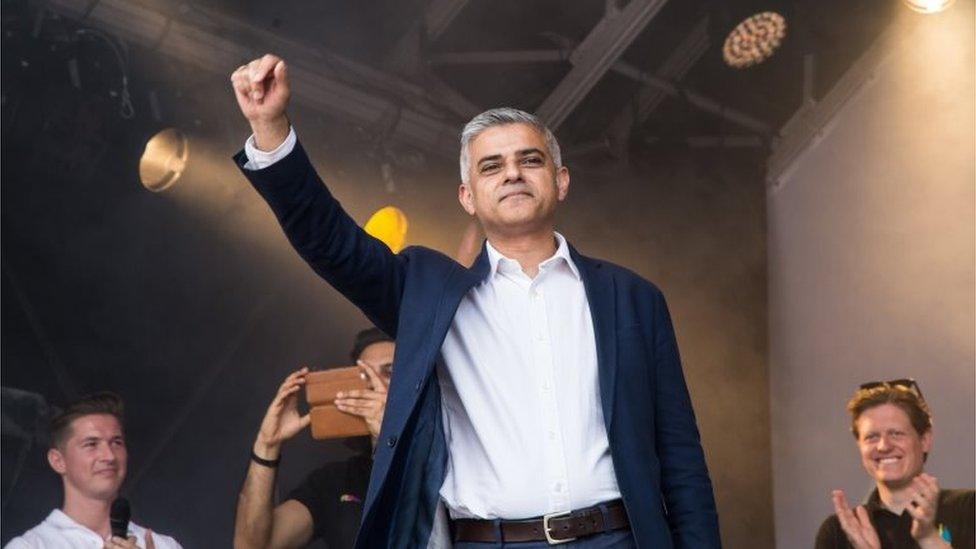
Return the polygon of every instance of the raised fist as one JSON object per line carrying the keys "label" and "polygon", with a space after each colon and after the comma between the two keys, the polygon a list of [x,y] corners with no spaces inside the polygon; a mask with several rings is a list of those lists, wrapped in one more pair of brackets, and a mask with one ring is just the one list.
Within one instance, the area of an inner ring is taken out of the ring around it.
{"label": "raised fist", "polygon": [[290,96],[290,89],[286,64],[282,59],[272,54],[267,54],[238,68],[230,77],[241,112],[250,123],[255,135],[256,145],[263,150],[270,150],[278,146],[288,134],[289,125],[285,112]]}

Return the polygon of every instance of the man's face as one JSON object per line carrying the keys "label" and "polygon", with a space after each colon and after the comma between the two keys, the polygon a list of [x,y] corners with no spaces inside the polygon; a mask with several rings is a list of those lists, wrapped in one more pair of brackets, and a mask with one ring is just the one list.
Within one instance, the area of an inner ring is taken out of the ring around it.
{"label": "man's face", "polygon": [[924,454],[930,450],[932,439],[931,430],[921,435],[913,427],[906,412],[894,404],[883,404],[864,411],[857,420],[858,444],[864,468],[876,482],[882,482],[893,488],[902,487],[923,471]]}
{"label": "man's face", "polygon": [[469,143],[469,181],[459,186],[459,202],[468,213],[477,217],[487,233],[498,233],[506,235],[517,235],[552,226],[557,203],[565,199],[569,185],[569,173],[565,167],[556,168],[547,148],[544,135],[529,124],[513,123],[487,128]]}
{"label": "man's face", "polygon": [[69,437],[60,448],[51,448],[48,453],[48,459],[51,466],[63,478],[66,491],[70,490],[91,499],[110,500],[115,498],[126,474],[127,460],[127,452],[121,426],[114,416],[107,414],[94,414],[77,418],[71,424]]}
{"label": "man's face", "polygon": [[386,382],[390,381],[395,347],[393,342],[385,341],[371,344],[364,348],[359,356],[359,360],[361,360],[373,367]]}

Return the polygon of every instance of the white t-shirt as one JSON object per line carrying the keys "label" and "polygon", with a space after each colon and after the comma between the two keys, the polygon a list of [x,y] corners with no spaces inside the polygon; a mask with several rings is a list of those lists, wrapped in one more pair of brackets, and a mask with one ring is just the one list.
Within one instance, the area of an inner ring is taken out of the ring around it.
{"label": "white t-shirt", "polygon": [[[59,509],[54,509],[45,520],[19,537],[12,539],[3,549],[102,549],[106,541],[98,534],[73,520]],[[153,531],[152,538],[156,549],[182,549],[181,545],[172,538]],[[138,548],[145,548],[145,528],[130,521],[128,529],[129,536],[136,536]]]}

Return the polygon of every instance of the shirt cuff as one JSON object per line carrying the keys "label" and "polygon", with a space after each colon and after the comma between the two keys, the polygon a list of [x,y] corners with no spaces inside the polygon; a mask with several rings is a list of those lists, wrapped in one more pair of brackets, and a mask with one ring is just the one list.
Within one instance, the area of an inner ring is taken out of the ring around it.
{"label": "shirt cuff", "polygon": [[288,155],[294,148],[297,142],[297,137],[293,127],[294,126],[290,126],[289,133],[283,142],[275,149],[268,152],[260,150],[256,147],[253,133],[245,142],[244,149],[247,160],[243,169],[252,170],[260,170],[272,165]]}

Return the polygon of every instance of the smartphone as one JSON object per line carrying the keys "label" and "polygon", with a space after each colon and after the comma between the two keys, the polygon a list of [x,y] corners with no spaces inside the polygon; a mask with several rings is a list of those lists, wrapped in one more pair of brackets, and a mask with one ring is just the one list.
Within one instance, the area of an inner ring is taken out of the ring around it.
{"label": "smartphone", "polygon": [[305,395],[310,409],[312,437],[319,440],[370,435],[367,425],[363,418],[338,410],[334,404],[337,392],[370,389],[367,376],[359,366],[350,366],[311,372],[306,376]]}

